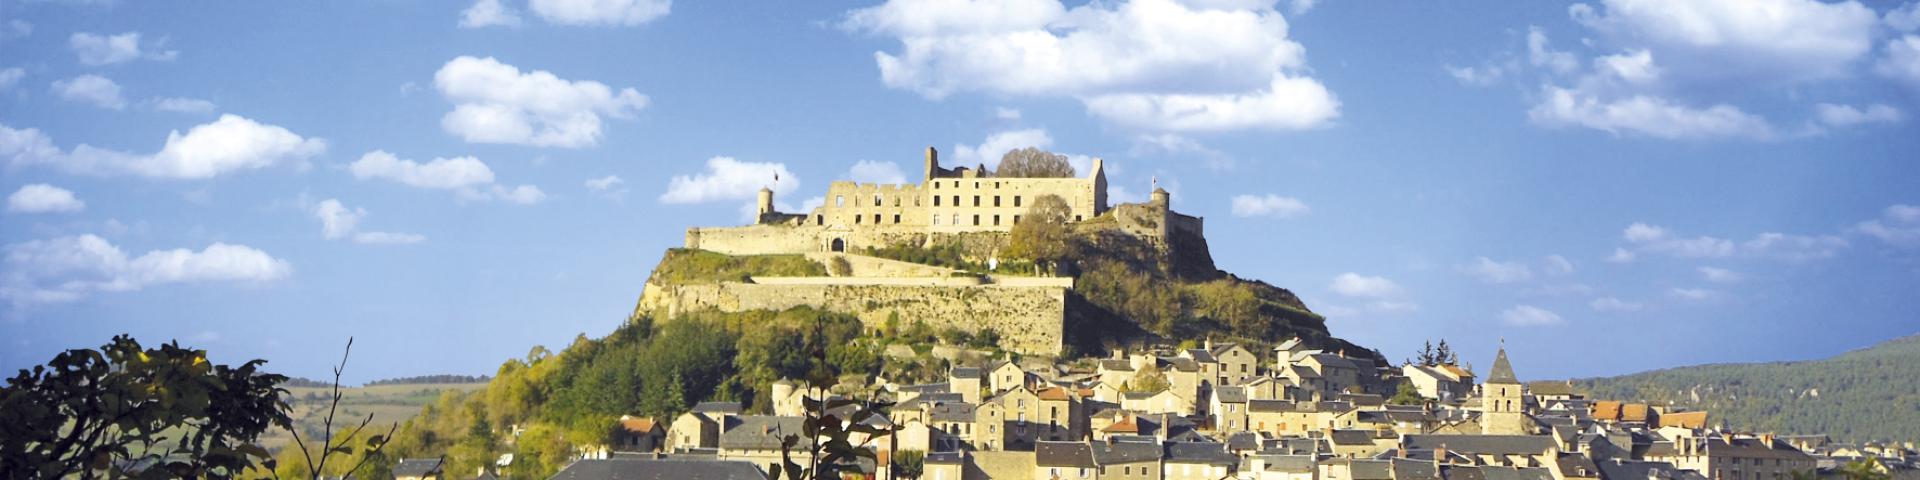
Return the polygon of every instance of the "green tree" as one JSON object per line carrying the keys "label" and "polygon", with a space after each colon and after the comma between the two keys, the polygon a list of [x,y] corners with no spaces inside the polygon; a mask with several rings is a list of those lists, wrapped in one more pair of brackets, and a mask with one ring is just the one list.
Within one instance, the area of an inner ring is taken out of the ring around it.
{"label": "green tree", "polygon": [[173,342],[148,350],[125,334],[98,349],[74,349],[58,354],[48,364],[19,372],[0,389],[0,478],[47,478],[111,476],[208,477],[235,477],[261,463],[271,468],[271,456],[254,442],[271,427],[291,425],[283,390],[277,386],[288,377],[259,371],[264,360],[253,360],[238,366],[210,364],[205,351],[184,348]]}
{"label": "green tree", "polygon": [[920,478],[924,473],[924,466],[925,452],[914,450],[906,450],[897,452],[893,459],[892,463],[896,477],[911,480]]}
{"label": "green tree", "polygon": [[1876,457],[1867,457],[1846,463],[1837,470],[1848,480],[1888,480],[1892,477]]}
{"label": "green tree", "polygon": [[1000,177],[1033,178],[1067,178],[1077,176],[1067,156],[1030,147],[1012,150],[1004,154],[993,175]]}
{"label": "green tree", "polygon": [[1009,257],[1033,261],[1037,265],[1051,265],[1067,256],[1071,232],[1067,223],[1071,215],[1071,208],[1064,199],[1056,195],[1043,195],[1036,198],[1020,221],[1010,231],[1007,252]]}
{"label": "green tree", "polygon": [[1137,371],[1133,379],[1126,383],[1127,392],[1156,393],[1167,390],[1171,385],[1165,374],[1157,366],[1149,365]]}
{"label": "green tree", "polygon": [[1388,403],[1395,405],[1423,405],[1428,399],[1420,395],[1417,389],[1410,380],[1402,379],[1396,386],[1396,394],[1388,400]]}

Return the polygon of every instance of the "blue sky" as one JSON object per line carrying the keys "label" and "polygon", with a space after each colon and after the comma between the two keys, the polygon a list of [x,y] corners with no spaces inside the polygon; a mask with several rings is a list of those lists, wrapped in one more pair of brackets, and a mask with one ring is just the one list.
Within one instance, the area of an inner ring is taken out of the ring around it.
{"label": "blue sky", "polygon": [[1174,194],[1175,209],[1205,217],[1215,259],[1224,269],[1295,290],[1341,335],[1401,359],[1425,340],[1445,338],[1483,365],[1503,337],[1523,378],[1616,374],[1683,364],[1823,357],[1920,330],[1920,134],[1920,8],[1913,3],[1791,0],[1408,3],[1137,0],[1063,5],[1052,0],[895,0],[887,3],[574,1],[226,3],[0,0],[0,149],[4,270],[0,277],[0,367],[11,371],[125,332],[152,343],[175,337],[231,361],[260,357],[287,374],[321,377],[349,334],[358,338],[348,381],[433,373],[489,374],[502,359],[610,331],[628,315],[651,266],[690,226],[738,224],[752,191],[778,170],[782,204],[803,207],[833,180],[913,178],[925,146],[969,164],[1028,143],[1107,163],[1118,197],[1139,199],[1155,177]]}

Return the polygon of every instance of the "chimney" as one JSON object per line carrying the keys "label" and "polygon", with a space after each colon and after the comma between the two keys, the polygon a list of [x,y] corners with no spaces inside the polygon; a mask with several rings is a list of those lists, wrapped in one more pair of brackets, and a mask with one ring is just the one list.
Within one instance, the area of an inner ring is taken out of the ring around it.
{"label": "chimney", "polygon": [[1433,449],[1433,455],[1436,464],[1444,463],[1448,455],[1448,449],[1444,443]]}
{"label": "chimney", "polygon": [[1409,458],[1409,454],[1408,449],[1403,447],[1396,450],[1398,458],[1405,459]]}

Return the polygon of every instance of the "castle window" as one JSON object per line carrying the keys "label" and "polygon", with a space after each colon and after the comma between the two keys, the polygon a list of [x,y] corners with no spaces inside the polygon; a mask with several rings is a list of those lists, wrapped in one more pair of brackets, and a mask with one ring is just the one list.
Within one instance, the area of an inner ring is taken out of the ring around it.
{"label": "castle window", "polygon": [[961,206],[961,200],[959,195],[955,195],[951,197],[952,205],[956,207]]}
{"label": "castle window", "polygon": [[940,225],[940,216],[936,214],[936,215],[933,216],[932,220],[932,224],[935,225]]}
{"label": "castle window", "polygon": [[1022,197],[1017,195],[1014,198],[1013,207],[1022,207]]}
{"label": "castle window", "polygon": [[936,196],[934,197],[933,198],[934,202],[934,206],[939,207],[937,206],[941,206],[941,197],[937,196]]}
{"label": "castle window", "polygon": [[893,224],[897,224],[901,223],[901,215],[897,214],[896,213],[893,217]]}
{"label": "castle window", "polygon": [[993,207],[1001,207],[1001,197],[997,195],[993,197]]}
{"label": "castle window", "polygon": [[883,206],[883,200],[881,195],[876,194],[873,198],[873,206]]}
{"label": "castle window", "polygon": [[855,224],[861,224],[862,222],[863,216],[858,214],[854,215]]}
{"label": "castle window", "polygon": [[899,197],[895,197],[894,200],[894,207],[900,207],[901,205],[901,198]]}
{"label": "castle window", "polygon": [[1082,221],[1082,215],[1075,215],[1075,222],[1079,222]]}
{"label": "castle window", "polygon": [[951,224],[957,226],[961,224],[961,223],[959,214],[953,214],[951,217]]}
{"label": "castle window", "polygon": [[1018,225],[1020,221],[1021,215],[1014,215],[1013,218],[1013,223],[1014,225]]}
{"label": "castle window", "polygon": [[976,226],[980,225],[981,219],[980,215],[973,215],[973,225]]}
{"label": "castle window", "polygon": [[973,197],[973,206],[978,208],[981,204],[981,196],[977,195]]}
{"label": "castle window", "polygon": [[824,219],[823,215],[816,215],[816,225],[824,225]]}
{"label": "castle window", "polygon": [[881,223],[881,218],[883,217],[879,214],[874,214],[873,217],[873,223],[877,225]]}
{"label": "castle window", "polygon": [[1000,215],[995,215],[992,217],[993,225],[995,226],[999,226],[1001,221],[1000,219]]}
{"label": "castle window", "polygon": [[976,181],[974,187],[975,188],[977,189],[980,188],[980,182]]}
{"label": "castle window", "polygon": [[845,201],[844,196],[840,196],[836,195],[836,207],[844,207]]}
{"label": "castle window", "polygon": [[939,183],[937,182],[932,182],[934,190],[939,188]]}

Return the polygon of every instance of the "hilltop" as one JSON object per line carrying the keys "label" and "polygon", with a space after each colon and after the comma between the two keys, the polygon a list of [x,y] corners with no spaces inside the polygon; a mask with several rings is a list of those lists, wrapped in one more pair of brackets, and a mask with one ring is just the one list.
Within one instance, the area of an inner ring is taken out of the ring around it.
{"label": "hilltop", "polygon": [[1614,377],[1573,380],[1575,387],[1598,399],[1637,399],[1656,404],[1668,403],[1711,411],[1716,420],[1740,429],[1801,433],[1823,433],[1845,441],[1908,440],[1920,438],[1920,335],[1912,335],[1822,360],[1739,364],[1713,364],[1665,369]]}

